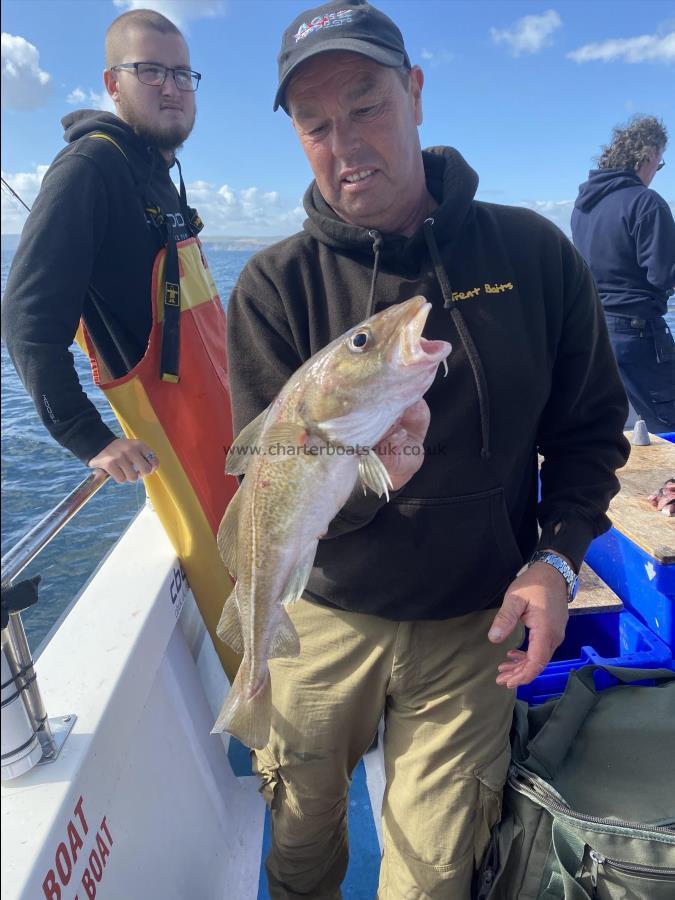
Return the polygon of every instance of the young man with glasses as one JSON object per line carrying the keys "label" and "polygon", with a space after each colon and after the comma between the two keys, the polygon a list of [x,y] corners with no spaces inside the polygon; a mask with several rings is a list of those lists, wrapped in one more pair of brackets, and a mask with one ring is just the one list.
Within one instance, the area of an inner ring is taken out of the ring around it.
{"label": "young man with glasses", "polygon": [[596,169],[590,172],[588,180],[581,186],[572,215],[571,225],[574,243],[588,263],[597,284],[620,373],[633,409],[629,425],[637,412],[653,434],[675,430],[675,355],[673,337],[665,320],[669,295],[675,291],[675,221],[667,202],[650,187],[656,173],[666,165],[663,156],[667,143],[667,133],[663,124],[653,116],[636,116],[624,127],[615,127],[610,145],[604,147]]}
{"label": "young man with glasses", "polygon": [[[192,70],[187,44],[178,29],[165,17],[151,10],[133,10],[117,18],[107,31],[104,82],[117,114],[82,109],[63,118],[67,147],[57,156],[45,177],[16,252],[3,301],[3,335],[14,364],[50,434],[89,467],[103,469],[118,483],[146,477],[146,489],[173,542],[212,634],[222,607],[224,572],[213,536],[234,486],[224,480],[224,448],[232,442],[226,377],[224,313],[197,237],[202,221],[189,206],[175,153],[192,132],[195,119],[195,93],[202,75]],[[126,436],[116,437],[81,388],[69,348],[77,334],[90,357],[96,382],[107,394]],[[181,190],[177,192],[169,170],[177,164]],[[199,584],[209,570],[214,583]]]}

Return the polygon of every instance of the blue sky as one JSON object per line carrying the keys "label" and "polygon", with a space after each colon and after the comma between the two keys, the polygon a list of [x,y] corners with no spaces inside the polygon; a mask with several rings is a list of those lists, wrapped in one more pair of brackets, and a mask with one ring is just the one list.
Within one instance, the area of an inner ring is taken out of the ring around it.
{"label": "blue sky", "polygon": [[[672,152],[666,151],[667,165],[651,185],[675,207],[675,2],[661,0],[545,0],[541,2],[438,0],[381,0],[377,5],[400,26],[411,58],[425,69],[423,145],[455,145],[480,175],[479,199],[534,207],[567,230],[572,202],[602,144],[609,140],[612,127],[639,112],[661,116],[671,135]],[[304,218],[299,201],[312,176],[285,113],[271,111],[276,82],[276,59],[283,30],[306,6],[295,0],[3,0],[2,5],[2,173],[30,204],[46,167],[63,145],[60,117],[75,108],[99,106],[105,101],[102,80],[104,31],[113,19],[127,9],[140,6],[155,8],[172,18],[183,30],[190,46],[192,66],[204,74],[198,95],[198,122],[180,156],[192,204],[198,206],[209,235],[280,235],[295,232]],[[25,216],[2,191],[2,233],[18,233]]]}

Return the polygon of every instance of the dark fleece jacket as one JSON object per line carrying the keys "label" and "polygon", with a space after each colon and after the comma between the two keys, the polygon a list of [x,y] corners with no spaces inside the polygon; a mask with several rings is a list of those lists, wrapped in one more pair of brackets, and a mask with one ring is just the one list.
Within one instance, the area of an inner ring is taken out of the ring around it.
{"label": "dark fleece jacket", "polygon": [[[50,166],[23,230],[8,279],[2,310],[2,333],[13,362],[47,429],[57,441],[86,463],[115,438],[81,388],[70,350],[81,316],[113,377],[119,377],[131,369],[144,355],[151,327],[151,276],[156,255],[163,244],[163,237],[146,216],[145,204],[157,206],[165,213],[178,213],[182,206],[165,161],[155,148],[146,146],[130,127],[113,114],[84,109],[62,119],[68,144]],[[109,140],[91,138],[91,134],[103,132],[115,140],[126,156]],[[177,239],[188,238],[187,230],[177,230]]]}
{"label": "dark fleece jacket", "polygon": [[[235,433],[263,410],[297,367],[326,344],[369,315],[374,252],[383,240],[373,298],[375,311],[422,293],[432,304],[424,336],[452,342],[448,377],[440,372],[426,396],[432,414],[422,469],[387,504],[370,492],[354,494],[320,542],[307,593],[326,605],[400,620],[441,619],[497,605],[511,580],[537,545],[537,518],[543,530],[538,545],[559,550],[579,566],[590,541],[610,526],[604,512],[618,485],[614,472],[627,460],[628,446],[622,432],[627,406],[590,273],[568,240],[555,226],[530,211],[474,201],[477,176],[453,148],[436,148],[423,154],[428,188],[440,205],[433,213],[432,237],[421,230],[410,238],[380,234],[339,220],[312,183],[305,196],[305,230],[253,256],[243,271],[228,304],[228,350]],[[537,453],[544,457],[538,504]],[[434,240],[441,254],[435,267],[429,249]],[[471,338],[460,337],[464,323]]]}
{"label": "dark fleece jacket", "polygon": [[659,194],[645,186],[635,173],[614,169],[598,169],[590,172],[588,180],[581,185],[572,215],[571,225],[574,244],[587,262],[594,277],[603,306],[608,313],[646,319],[666,314],[668,295],[675,290],[675,222],[670,208]]}

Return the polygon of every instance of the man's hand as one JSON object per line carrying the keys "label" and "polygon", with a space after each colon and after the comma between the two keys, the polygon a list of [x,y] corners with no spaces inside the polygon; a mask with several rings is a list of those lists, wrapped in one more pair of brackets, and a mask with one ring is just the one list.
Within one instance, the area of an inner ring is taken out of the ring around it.
{"label": "man's hand", "polygon": [[425,453],[423,444],[430,422],[430,411],[425,399],[421,399],[406,409],[401,417],[385,435],[373,449],[389,473],[393,490],[397,490],[404,486],[420,468],[424,460]]}
{"label": "man's hand", "polygon": [[159,467],[159,461],[151,449],[142,440],[119,438],[114,440],[108,445],[96,456],[91,459],[87,465],[91,468],[100,468],[107,472],[118,484],[129,482],[135,482],[140,478],[151,474]]}
{"label": "man's hand", "polygon": [[515,628],[520,620],[529,631],[527,652],[516,650],[507,652],[508,661],[499,665],[497,683],[512,689],[529,683],[542,672],[551,659],[555,650],[563,642],[568,615],[567,585],[563,576],[547,563],[536,562],[516,578],[508,588],[501,607],[494,619],[487,637],[494,643],[501,643]]}

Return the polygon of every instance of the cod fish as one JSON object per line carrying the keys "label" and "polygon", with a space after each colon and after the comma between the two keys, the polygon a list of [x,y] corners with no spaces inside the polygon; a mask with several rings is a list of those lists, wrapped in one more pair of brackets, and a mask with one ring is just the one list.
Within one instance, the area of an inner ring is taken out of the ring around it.
{"label": "cod fish", "polygon": [[271,718],[271,693],[268,659],[296,657],[300,652],[299,638],[285,607],[300,598],[309,578],[318,542],[357,484],[389,499],[390,478],[373,447],[430,387],[440,363],[444,363],[452,347],[445,341],[429,341],[420,336],[432,305],[420,295],[386,309],[354,327],[309,359],[292,375],[272,404],[240,432],[227,456],[226,472],[246,476],[227,509],[218,532],[218,548],[236,583],[225,604],[217,629],[218,636],[244,657],[212,732],[227,731],[251,748],[262,748],[268,742]]}

